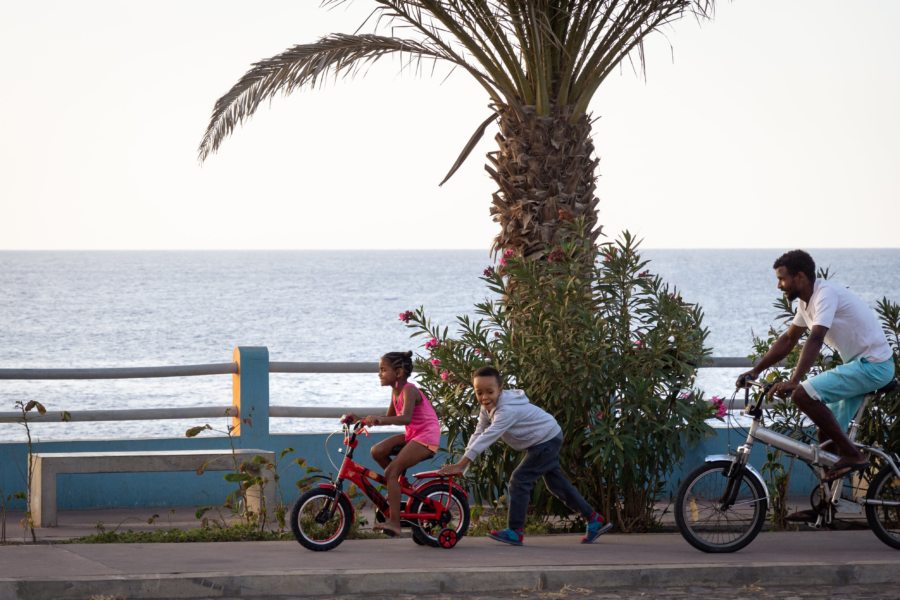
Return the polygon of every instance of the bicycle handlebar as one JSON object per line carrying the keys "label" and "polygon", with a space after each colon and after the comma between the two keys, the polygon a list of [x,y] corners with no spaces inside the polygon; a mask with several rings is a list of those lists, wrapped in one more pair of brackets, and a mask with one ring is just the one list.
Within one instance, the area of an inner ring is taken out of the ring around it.
{"label": "bicycle handlebar", "polygon": [[[753,408],[753,412],[760,409],[774,383],[768,382],[761,382],[754,379],[745,379],[743,388],[745,392],[744,405],[746,410],[750,403],[750,388],[757,388],[763,391],[759,396],[759,397]],[[737,389],[741,389],[739,386]]]}

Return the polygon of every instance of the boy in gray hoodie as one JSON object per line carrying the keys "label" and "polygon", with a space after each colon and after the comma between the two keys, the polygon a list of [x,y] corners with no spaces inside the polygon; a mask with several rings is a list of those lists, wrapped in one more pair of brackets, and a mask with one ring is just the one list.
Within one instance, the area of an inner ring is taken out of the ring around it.
{"label": "boy in gray hoodie", "polygon": [[542,476],[549,491],[573,511],[580,513],[587,522],[587,531],[581,543],[591,543],[613,526],[591,507],[574,487],[561,469],[559,455],[563,439],[561,428],[553,416],[531,403],[522,390],[502,390],[501,374],[490,366],[478,369],[473,375],[473,387],[481,408],[476,429],[468,443],[462,459],[458,462],[441,468],[441,474],[461,474],[472,461],[499,438],[516,450],[525,450],[525,456],[512,475],[508,487],[509,507],[508,528],[500,531],[494,530],[488,534],[492,539],[516,546],[522,546],[527,509],[535,482]]}

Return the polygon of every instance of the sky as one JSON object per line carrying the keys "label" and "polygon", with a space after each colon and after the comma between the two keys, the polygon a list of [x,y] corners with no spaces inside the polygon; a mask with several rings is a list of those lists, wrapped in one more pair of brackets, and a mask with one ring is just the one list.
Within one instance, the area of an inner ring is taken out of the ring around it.
{"label": "sky", "polygon": [[[488,249],[497,230],[488,213],[494,185],[484,170],[484,155],[494,147],[492,128],[456,175],[442,187],[437,186],[478,124],[489,115],[486,93],[463,73],[416,74],[389,58],[359,76],[277,98],[243,125],[201,166],[196,153],[215,101],[256,61],[333,32],[354,33],[374,3],[358,0],[327,11],[315,0],[63,0],[0,1],[0,250],[135,249]],[[900,48],[900,2],[893,0],[719,0],[713,21],[681,20],[648,41],[645,79],[627,65],[604,81],[591,106],[598,170],[599,220],[610,239],[627,229],[641,237],[645,248],[897,247],[900,216]]]}

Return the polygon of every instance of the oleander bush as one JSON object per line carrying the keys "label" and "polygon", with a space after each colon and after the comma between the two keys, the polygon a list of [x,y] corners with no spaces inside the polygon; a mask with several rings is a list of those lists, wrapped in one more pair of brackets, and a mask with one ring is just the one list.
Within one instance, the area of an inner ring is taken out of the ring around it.
{"label": "oleander bush", "polygon": [[[413,335],[425,339],[424,355],[417,357],[418,382],[435,402],[452,444],[448,451],[458,456],[475,427],[478,406],[469,377],[477,367],[491,363],[505,376],[505,386],[522,388],[534,403],[556,416],[566,436],[561,463],[585,498],[625,531],[643,531],[655,528],[654,502],[661,496],[666,477],[684,456],[685,445],[696,441],[710,430],[705,421],[715,412],[694,386],[697,368],[709,354],[701,309],[684,301],[677,290],[649,271],[638,250],[639,242],[626,231],[616,242],[599,245],[576,242],[548,249],[542,259],[525,259],[506,251],[496,266],[485,269],[483,279],[493,297],[475,305],[476,318],[458,317],[455,332],[433,324],[422,308],[400,313]],[[521,454],[498,442],[470,467],[468,474],[477,501],[496,505]],[[539,516],[560,516],[568,512],[539,486],[532,509]],[[572,239],[585,240],[588,236],[576,235]]]}

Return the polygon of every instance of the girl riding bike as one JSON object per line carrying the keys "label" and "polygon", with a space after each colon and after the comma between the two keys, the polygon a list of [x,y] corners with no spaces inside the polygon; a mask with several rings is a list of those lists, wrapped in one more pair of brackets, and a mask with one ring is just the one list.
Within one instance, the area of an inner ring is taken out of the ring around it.
{"label": "girl riding bike", "polygon": [[[385,523],[376,524],[374,528],[391,537],[401,534],[400,510],[401,504],[401,488],[399,479],[408,468],[434,456],[440,444],[440,425],[434,409],[429,399],[413,384],[407,381],[413,371],[412,352],[390,352],[381,357],[379,367],[379,376],[382,386],[390,386],[392,391],[391,402],[385,416],[368,415],[362,419],[367,426],[390,425],[405,425],[405,433],[391,436],[372,447],[371,454],[375,461],[383,468],[388,490],[389,512]],[[392,461],[391,454],[396,454]]]}

